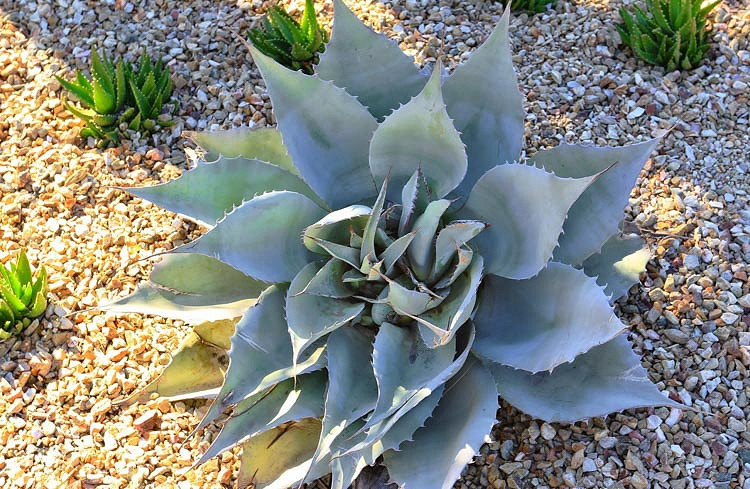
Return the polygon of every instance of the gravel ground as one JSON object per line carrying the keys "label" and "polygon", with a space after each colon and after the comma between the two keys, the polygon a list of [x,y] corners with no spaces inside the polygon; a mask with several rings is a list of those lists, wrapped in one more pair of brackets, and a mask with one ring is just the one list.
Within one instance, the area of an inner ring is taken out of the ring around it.
{"label": "gravel ground", "polygon": [[[181,323],[152,318],[77,312],[128,293],[147,276],[150,264],[138,259],[179,245],[201,233],[195,226],[113,188],[168,181],[185,169],[192,145],[180,137],[181,131],[273,124],[268,98],[242,43],[235,38],[260,18],[260,1],[172,0],[0,0],[0,263],[27,246],[32,264],[44,263],[51,277],[50,308],[15,344],[0,345],[0,488],[231,487],[238,467],[237,452],[228,452],[190,473],[185,471],[217,433],[212,429],[180,446],[207,408],[206,402],[169,402],[157,400],[121,409],[112,403],[157,376],[186,330]],[[663,134],[664,138],[633,192],[626,219],[646,237],[655,254],[643,282],[618,307],[654,383],[693,410],[641,409],[570,425],[542,424],[503,404],[493,436],[456,487],[524,488],[529,487],[750,488],[750,281],[750,158],[747,87],[750,83],[750,9],[740,1],[728,0],[716,11],[712,50],[704,67],[681,75],[645,65],[619,46],[614,27],[623,0],[559,1],[554,12],[532,16],[513,15],[511,35],[527,112],[527,152],[565,142],[623,144]],[[150,140],[134,140],[120,148],[101,151],[76,137],[81,125],[62,108],[62,90],[52,76],[87,66],[90,46],[133,59],[143,47],[162,55],[174,72],[180,124]],[[348,1],[360,17],[395,39],[422,64],[441,57],[450,69],[484,40],[502,10],[500,4],[487,1],[410,0],[385,2]]]}

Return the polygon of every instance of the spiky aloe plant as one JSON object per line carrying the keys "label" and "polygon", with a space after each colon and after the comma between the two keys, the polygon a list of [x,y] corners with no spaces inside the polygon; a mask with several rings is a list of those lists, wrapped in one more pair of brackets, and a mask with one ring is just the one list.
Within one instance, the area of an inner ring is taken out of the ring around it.
{"label": "spiky aloe plant", "polygon": [[555,0],[514,0],[511,5],[512,10],[517,11],[525,11],[535,13],[539,13],[547,11],[548,6],[554,7]]}
{"label": "spiky aloe plant", "polygon": [[635,54],[650,64],[663,66],[670,71],[678,69],[690,70],[698,66],[710,47],[708,37],[710,32],[706,27],[708,13],[722,1],[717,0],[703,7],[704,0],[646,0],[647,12],[636,6],[634,16],[624,8],[619,10],[623,23],[616,26],[623,42],[633,50]]}
{"label": "spiky aloe plant", "polygon": [[314,74],[313,65],[318,62],[320,53],[324,51],[328,38],[326,33],[318,24],[315,12],[313,0],[306,0],[301,20],[298,22],[279,6],[271,6],[267,14],[263,19],[262,27],[253,28],[248,32],[248,36],[255,47],[263,53],[285,66],[294,70],[300,70],[308,74]]}
{"label": "spiky aloe plant", "polygon": [[[346,489],[364,467],[382,460],[393,479],[407,489],[450,488],[478,449],[497,418],[498,394],[525,412],[548,421],[569,422],[638,406],[677,405],[653,386],[628,343],[610,303],[634,285],[649,256],[638,237],[621,237],[620,225],[631,188],[657,141],[616,148],[563,145],[519,162],[525,115],[511,62],[507,9],[494,33],[472,57],[443,80],[437,65],[428,79],[399,48],[361,23],[340,0],[336,0],[333,37],[313,77],[288,70],[254,48],[251,53],[267,85],[279,128],[201,133],[196,138],[206,151],[206,161],[173,182],[129,192],[210,227],[201,238],[171,251],[133,295],[103,307],[116,312],[145,312],[198,324],[161,376],[125,403],[155,391],[172,399],[200,396],[216,397],[198,431],[230,409],[232,413],[199,464],[235,445],[243,445],[239,483],[257,488],[285,488],[332,473],[332,488]],[[222,358],[228,349],[229,364],[225,374]]]}
{"label": "spiky aloe plant", "polygon": [[91,61],[91,79],[86,78],[81,71],[77,69],[75,81],[69,81],[56,76],[61,85],[76,97],[82,106],[65,101],[65,108],[87,124],[79,133],[84,138],[93,137],[99,141],[98,146],[105,147],[111,143],[118,144],[126,129],[147,133],[154,130],[157,125],[168,126],[174,124],[170,119],[158,120],[164,105],[169,101],[172,91],[172,83],[169,69],[159,60],[154,64],[145,52],[141,56],[136,69],[128,62],[121,60],[115,64],[112,59],[105,55],[99,56],[96,50],[92,48]]}
{"label": "spiky aloe plant", "polygon": [[0,264],[0,340],[4,340],[15,334],[19,333],[30,324],[31,320],[43,314],[46,309],[47,280],[45,268],[41,266],[35,278],[25,252],[21,250],[15,264],[11,263],[6,267]]}

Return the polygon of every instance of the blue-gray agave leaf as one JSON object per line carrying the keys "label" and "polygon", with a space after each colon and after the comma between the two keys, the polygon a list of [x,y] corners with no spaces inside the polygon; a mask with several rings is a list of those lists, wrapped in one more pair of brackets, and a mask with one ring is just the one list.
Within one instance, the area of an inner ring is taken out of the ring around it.
{"label": "blue-gray agave leaf", "polygon": [[256,302],[256,299],[269,285],[250,277],[230,266],[214,258],[199,254],[166,255],[153,269],[149,282],[139,285],[134,293],[112,303],[100,305],[100,309],[121,313],[135,312],[158,315],[163,317],[182,320],[191,323],[237,318]]}
{"label": "blue-gray agave leaf", "polygon": [[188,134],[204,151],[205,161],[213,161],[222,156],[227,158],[242,157],[248,159],[255,159],[272,164],[299,176],[299,172],[293,163],[282,141],[281,134],[276,128],[250,128],[243,127],[232,129]]}
{"label": "blue-gray agave leaf", "polygon": [[613,302],[627,293],[631,286],[639,282],[639,278],[651,256],[650,252],[641,238],[634,236],[620,237],[619,232],[606,241],[600,252],[589,257],[583,263],[583,269],[586,274],[592,277],[596,277],[597,283],[601,286],[605,287],[605,291],[610,298],[610,302]]}
{"label": "blue-gray agave leaf", "polygon": [[368,165],[368,143],[377,126],[375,118],[351,95],[329,82],[287,69],[250,46],[254,60],[266,82],[282,138],[295,166],[307,184],[334,209],[355,203],[376,193]]}
{"label": "blue-gray agave leaf", "polygon": [[631,408],[659,405],[676,406],[681,405],[664,396],[650,380],[638,357],[632,350],[624,335],[619,335],[614,339],[579,356],[573,363],[561,365],[551,373],[531,373],[496,364],[488,363],[501,397],[517,408],[535,417],[552,422],[573,422],[586,418],[597,417]]}
{"label": "blue-gray agave leaf", "polygon": [[472,190],[468,200],[460,215],[488,223],[490,227],[474,239],[484,259],[486,271],[501,276],[516,279],[529,278],[538,273],[550,259],[558,241],[568,210],[592,182],[596,176],[577,178],[561,178],[531,166],[514,164],[498,166],[484,174]]}
{"label": "blue-gray agave leaf", "polygon": [[175,249],[172,253],[197,253],[214,257],[259,280],[271,282],[289,282],[301,268],[316,257],[301,242],[300,237],[304,229],[311,223],[321,218],[325,213],[320,207],[304,195],[288,191],[274,191],[259,196],[242,204],[231,212],[212,229],[194,241]]}
{"label": "blue-gray agave leaf", "polygon": [[602,288],[582,271],[565,264],[551,263],[534,278],[523,280],[506,279],[492,275],[485,277],[483,295],[474,320],[477,330],[477,340],[474,350],[480,356],[497,363],[532,372],[550,371],[562,363],[570,362],[593,347],[608,341],[624,329],[624,325],[615,315]]}
{"label": "blue-gray agave leaf", "polygon": [[371,171],[378,185],[382,185],[387,175],[390,175],[390,190],[387,195],[391,201],[398,201],[404,186],[420,167],[435,197],[442,198],[458,186],[466,175],[467,161],[465,149],[460,137],[446,111],[440,87],[440,68],[439,64],[434,69],[431,77],[420,94],[388,116],[377,128],[370,143],[369,162]]}
{"label": "blue-gray agave leaf", "polygon": [[405,55],[394,41],[389,40],[383,35],[375,32],[360,21],[348,8],[342,0],[334,0],[334,21],[331,39],[322,55],[315,71],[322,79],[329,80],[358,98],[379,121],[401,104],[406,103],[421,90],[425,82],[425,77],[419,72],[412,59]]}
{"label": "blue-gray agave leaf", "polygon": [[[321,206],[326,206],[299,177],[275,165],[242,157],[228,158],[221,156],[214,162],[201,164],[194,169],[185,173],[179,178],[164,184],[137,188],[125,188],[128,192],[178,214],[183,215],[206,226],[211,227],[229,211],[257,195],[272,191],[293,191],[306,196]],[[201,192],[194,192],[197,187]]]}
{"label": "blue-gray agave leaf", "polygon": [[446,387],[444,395],[433,415],[427,422],[424,428],[417,431],[413,440],[402,445],[399,451],[390,450],[384,454],[384,460],[392,479],[405,489],[451,489],[466,465],[471,461],[480,448],[495,422],[498,405],[497,391],[491,387],[492,379],[489,370],[473,357]]}
{"label": "blue-gray agave leaf", "polygon": [[529,163],[542,167],[560,177],[583,178],[601,174],[570,208],[560,241],[560,247],[555,251],[554,259],[577,266],[592,254],[597,253],[608,239],[618,231],[624,209],[628,202],[631,190],[642,168],[658,142],[658,138],[642,143],[620,147],[595,147],[564,144],[552,149],[540,151],[530,158]]}
{"label": "blue-gray agave leaf", "polygon": [[523,141],[525,114],[522,105],[522,100],[513,66],[508,33],[509,25],[509,9],[507,6],[500,22],[485,43],[463,64],[458,66],[443,84],[443,92],[448,112],[466,145],[468,158],[468,168],[466,176],[458,189],[458,194],[465,198],[480,177],[495,166],[518,161]]}

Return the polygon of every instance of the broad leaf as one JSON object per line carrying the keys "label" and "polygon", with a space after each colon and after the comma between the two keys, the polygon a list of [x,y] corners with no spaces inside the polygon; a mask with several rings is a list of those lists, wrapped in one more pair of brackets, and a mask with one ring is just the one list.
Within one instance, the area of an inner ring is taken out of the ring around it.
{"label": "broad leaf", "polygon": [[484,175],[473,188],[465,206],[461,211],[460,216],[486,222],[489,226],[472,241],[478,246],[484,259],[487,272],[509,278],[522,279],[531,277],[538,273],[551,258],[569,208],[596,177],[560,178],[543,170],[528,165],[510,164],[495,167]]}
{"label": "broad leaf", "polygon": [[589,257],[583,263],[583,269],[586,274],[596,278],[598,284],[604,287],[612,302],[627,294],[631,286],[639,282],[640,274],[644,271],[646,264],[650,258],[651,254],[641,238],[633,235],[622,238],[618,233],[606,241],[601,251]]}
{"label": "broad leaf", "polygon": [[348,243],[352,232],[360,233],[363,231],[371,212],[371,208],[363,205],[353,205],[333,211],[305,229],[304,234],[304,243],[307,248],[317,253],[324,254],[329,254],[315,242],[315,239],[319,239],[340,244]]}
{"label": "broad leaf", "polygon": [[206,132],[188,133],[205,151],[205,159],[210,162],[222,156],[226,158],[243,157],[249,159],[255,159],[276,165],[294,174],[299,176],[299,172],[293,164],[291,158],[283,144],[280,132],[274,128],[249,128],[243,127],[234,129]]}
{"label": "broad leaf", "polygon": [[180,214],[207,226],[211,227],[235,207],[264,192],[288,190],[305,195],[320,205],[325,205],[300,178],[274,165],[242,157],[232,158],[220,157],[217,161],[207,164],[201,164],[194,169],[185,173],[177,179],[163,184],[137,188],[123,188],[128,192],[173,212]]}
{"label": "broad leaf", "polygon": [[220,348],[203,340],[195,331],[190,331],[177,350],[173,355],[170,362],[158,377],[147,385],[119,403],[127,406],[135,402],[142,402],[148,399],[150,394],[157,393],[162,397],[172,401],[197,398],[214,397],[223,381],[224,375],[226,352]]}
{"label": "broad leaf", "polygon": [[288,291],[285,310],[288,328],[292,344],[295,362],[304,351],[317,340],[340,327],[345,325],[360,314],[366,305],[360,301],[354,303],[344,300],[302,293],[310,281],[322,267],[319,263],[310,263],[299,272],[291,283]]}
{"label": "broad leaf", "polygon": [[627,204],[632,189],[640,172],[659,140],[654,139],[647,142],[620,147],[592,147],[564,144],[552,149],[540,151],[531,157],[528,163],[533,165],[540,166],[560,177],[580,178],[594,176],[606,170],[584,191],[576,202],[570,207],[560,240],[560,246],[555,252],[554,259],[578,266],[589,256],[599,251],[606,241],[614,234],[618,232],[624,208]]}
{"label": "broad leaf", "polygon": [[404,104],[421,90],[425,82],[425,78],[418,70],[413,61],[401,51],[397,44],[363,24],[348,8],[342,0],[334,0],[334,21],[331,39],[320,59],[315,71],[321,78],[332,81],[359,99],[377,119],[381,120],[400,104]]}
{"label": "broad leaf", "polygon": [[194,241],[175,249],[172,253],[198,253],[214,257],[259,280],[271,282],[288,282],[306,264],[314,258],[313,254],[305,248],[300,238],[304,229],[324,215],[324,211],[308,198],[295,192],[283,191],[266,193],[242,204],[231,212],[211,230]]}
{"label": "broad leaf", "polygon": [[485,43],[463,64],[457,67],[445,81],[443,91],[448,112],[466,147],[468,166],[466,176],[457,190],[465,198],[477,180],[486,172],[497,165],[516,162],[520,156],[524,131],[524,113],[521,96],[512,63],[508,31],[510,10],[506,8],[501,20]]}
{"label": "broad leaf", "polygon": [[499,395],[514,406],[526,413],[549,422],[573,422],[586,418],[604,416],[610,413],[637,407],[658,406],[681,406],[661,393],[649,379],[646,370],[641,366],[639,357],[634,353],[624,335],[620,336],[579,356],[573,363],[561,365],[551,373],[540,373],[534,374],[495,364],[487,363],[495,380]]}
{"label": "broad leaf", "polygon": [[301,420],[305,418],[317,418],[322,416],[326,385],[326,374],[322,372],[315,372],[299,376],[297,379],[288,379],[239,403],[230,416],[223,424],[221,430],[209,448],[194,465],[201,465],[211,458],[235,446],[244,440],[288,422]]}
{"label": "broad leaf", "polygon": [[607,342],[623,330],[625,326],[615,315],[602,288],[582,271],[565,264],[551,263],[534,278],[523,280],[506,279],[492,275],[485,277],[480,303],[474,319],[477,330],[477,341],[473,350],[480,356],[497,363],[532,372],[549,371],[563,363],[572,361],[579,355],[600,344]]}
{"label": "broad leaf", "polygon": [[235,334],[231,337],[230,361],[223,385],[215,401],[196,430],[200,429],[217,418],[225,408],[270,387],[279,382],[303,373],[318,370],[325,365],[324,347],[318,347],[294,367],[292,346],[284,318],[285,288],[278,286],[270,286],[261,296],[255,306],[248,310],[236,326]]}
{"label": "broad leaf", "polygon": [[420,389],[432,379],[436,377],[452,363],[457,345],[454,340],[441,347],[430,349],[424,344],[415,328],[395,326],[384,321],[380,327],[375,340],[373,352],[373,367],[378,384],[378,399],[375,409],[369,418],[366,427],[368,428],[383,420],[394,413],[402,406]]}
{"label": "broad leaf", "polygon": [[253,58],[266,83],[283,141],[305,182],[334,209],[359,201],[376,193],[367,162],[367,150],[371,136],[377,126],[377,122],[355,98],[330,82],[287,69],[251,46]]}
{"label": "broad leaf", "polygon": [[428,279],[435,260],[435,237],[438,227],[445,212],[452,203],[448,200],[444,199],[431,202],[420,216],[415,221],[413,228],[415,235],[407,250],[407,254],[409,258],[412,270],[420,280],[424,280]]}
{"label": "broad leaf", "polygon": [[432,417],[426,421],[426,425],[415,433],[413,441],[404,444],[399,451],[389,451],[384,454],[384,462],[392,479],[398,482],[405,489],[451,489],[467,463],[471,462],[495,423],[498,406],[496,391],[492,387],[492,377],[487,369],[478,361],[470,358],[462,370],[447,385],[442,398]]}
{"label": "broad leaf", "polygon": [[310,466],[312,456],[315,450],[321,429],[321,421],[314,418],[307,418],[290,425],[280,426],[256,436],[245,442],[242,446],[241,464],[237,483],[239,487],[246,487],[251,486],[255,489],[287,489],[302,481]]}
{"label": "broad leaf", "polygon": [[390,175],[390,189],[388,196],[390,201],[399,201],[403,187],[420,167],[433,194],[438,198],[444,197],[461,183],[466,173],[467,163],[466,151],[460,137],[445,109],[440,86],[440,65],[434,68],[432,76],[420,94],[388,116],[378,127],[374,133],[370,144],[369,161],[372,174],[379,185]]}
{"label": "broad leaf", "polygon": [[214,258],[199,254],[177,254],[165,256],[154,268],[149,282],[139,285],[134,293],[115,302],[98,306],[102,310],[122,313],[139,312],[194,323],[239,317],[252,305],[267,285],[248,276],[228,265]]}

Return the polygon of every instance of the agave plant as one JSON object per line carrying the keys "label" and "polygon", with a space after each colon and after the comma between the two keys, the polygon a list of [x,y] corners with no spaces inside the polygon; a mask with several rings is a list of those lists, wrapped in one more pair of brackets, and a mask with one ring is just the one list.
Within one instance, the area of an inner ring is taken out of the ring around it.
{"label": "agave plant", "polygon": [[172,90],[172,82],[168,68],[162,66],[161,59],[154,64],[144,51],[135,70],[130,63],[121,60],[116,63],[105,55],[101,56],[92,48],[91,61],[92,79],[88,79],[77,69],[75,81],[69,81],[56,76],[61,85],[77,98],[83,107],[64,101],[65,107],[73,114],[87,124],[79,133],[84,138],[93,137],[99,141],[99,147],[105,147],[110,143],[118,144],[126,129],[130,129],[141,132],[151,132],[157,125],[169,126],[174,123],[167,119],[162,120],[158,119],[165,103],[169,101]]}
{"label": "agave plant", "polygon": [[313,0],[306,0],[302,17],[299,23],[282,8],[277,6],[271,6],[267,14],[263,19],[262,27],[253,28],[248,32],[248,36],[255,47],[263,53],[285,66],[294,70],[300,70],[308,74],[314,74],[313,65],[319,61],[319,53],[323,52],[328,38],[326,33],[318,24],[315,12]]}
{"label": "agave plant", "polygon": [[623,42],[630,47],[641,58],[650,64],[663,66],[670,71],[678,69],[690,70],[698,66],[709,48],[708,36],[711,31],[706,28],[707,14],[722,1],[717,0],[702,7],[704,0],[646,0],[647,12],[636,6],[634,17],[624,7],[620,12],[623,23],[616,26]]}
{"label": "agave plant", "polygon": [[549,421],[568,422],[640,406],[677,405],[654,387],[622,333],[625,327],[613,313],[612,302],[636,283],[649,255],[639,237],[622,237],[620,226],[631,188],[657,141],[616,148],[563,145],[520,161],[525,115],[510,57],[507,9],[495,31],[470,59],[443,78],[440,65],[425,75],[393,44],[361,23],[341,0],[335,0],[333,36],[313,77],[288,70],[253,47],[252,54],[268,88],[279,127],[197,134],[207,160],[175,181],[151,187],[129,189],[131,193],[208,226],[205,235],[168,253],[133,295],[102,307],[115,312],[142,312],[180,319],[197,325],[160,378],[124,402],[136,401],[155,391],[172,399],[200,396],[216,398],[196,431],[231,412],[199,464],[238,444],[243,447],[239,483],[257,488],[285,488],[332,473],[332,488],[347,488],[365,467],[382,461],[393,479],[406,489],[451,488],[495,423],[499,396],[530,415]]}
{"label": "agave plant", "polygon": [[21,251],[15,264],[10,263],[7,268],[0,264],[0,340],[4,340],[15,334],[19,333],[30,324],[32,320],[45,312],[47,304],[46,296],[47,292],[47,281],[45,268],[41,266],[35,278],[24,250]]}

